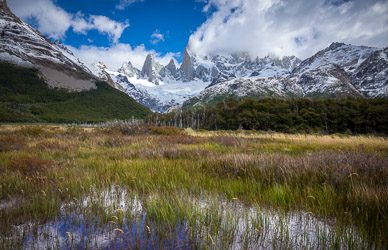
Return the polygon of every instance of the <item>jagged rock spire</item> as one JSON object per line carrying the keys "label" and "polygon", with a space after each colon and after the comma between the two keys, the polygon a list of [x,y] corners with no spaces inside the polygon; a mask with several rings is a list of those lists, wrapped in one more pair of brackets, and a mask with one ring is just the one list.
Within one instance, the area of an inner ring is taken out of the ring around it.
{"label": "jagged rock spire", "polygon": [[162,64],[161,66],[155,59],[154,55],[151,53],[150,52],[147,56],[141,72],[141,73],[143,77],[148,77],[148,80],[158,85],[159,81],[158,77],[159,73],[159,72],[162,68]]}
{"label": "jagged rock spire", "polygon": [[186,47],[184,52],[182,64],[180,68],[180,69],[184,74],[187,80],[191,80],[194,79],[194,63],[193,59],[188,51],[188,48]]}
{"label": "jagged rock spire", "polygon": [[173,59],[171,59],[168,64],[167,67],[172,67],[173,65],[176,69],[175,64],[175,63]]}

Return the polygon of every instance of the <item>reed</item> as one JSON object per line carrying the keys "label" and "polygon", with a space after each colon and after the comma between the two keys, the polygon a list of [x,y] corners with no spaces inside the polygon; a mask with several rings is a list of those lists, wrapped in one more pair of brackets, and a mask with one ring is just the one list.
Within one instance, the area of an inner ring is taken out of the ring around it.
{"label": "reed", "polygon": [[[383,137],[364,136],[290,135],[277,133],[212,131],[214,132],[160,128],[131,128],[103,127],[89,128],[52,125],[0,125],[0,247],[4,248],[36,246],[43,236],[48,247],[62,246],[85,247],[100,243],[98,237],[108,237],[111,246],[139,248],[190,246],[209,248],[249,248],[264,247],[287,248],[386,248],[388,244],[388,225],[386,221],[388,214],[388,140]],[[288,225],[296,221],[302,224],[298,238]],[[52,228],[56,228],[60,233],[52,235]],[[59,225],[64,225],[65,231],[59,231]]]}

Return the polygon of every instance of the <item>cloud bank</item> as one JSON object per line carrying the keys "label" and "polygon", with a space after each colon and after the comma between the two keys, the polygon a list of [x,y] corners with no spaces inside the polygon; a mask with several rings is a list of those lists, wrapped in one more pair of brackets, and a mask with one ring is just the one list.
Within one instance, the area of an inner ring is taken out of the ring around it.
{"label": "cloud bank", "polygon": [[110,40],[116,43],[121,36],[125,28],[129,27],[129,23],[128,20],[122,23],[114,21],[105,16],[95,15],[91,15],[86,19],[82,13],[78,12],[72,22],[73,31],[77,33],[86,34],[88,30],[97,29],[100,34],[104,34],[109,36]]}
{"label": "cloud bank", "polygon": [[343,42],[358,45],[384,47],[388,46],[388,2],[383,0],[320,0],[314,1],[296,0],[209,0],[202,11],[212,15],[189,37],[189,49],[200,54],[231,53],[246,51],[250,53],[252,57],[271,55],[279,56],[288,55],[295,55],[301,58],[305,58],[326,47],[333,42]]}
{"label": "cloud bank", "polygon": [[105,16],[93,15],[86,17],[80,12],[74,15],[55,5],[52,0],[11,0],[8,4],[13,12],[19,17],[25,20],[33,19],[37,26],[38,30],[52,38],[56,39],[63,38],[68,29],[72,28],[74,32],[84,34],[89,30],[96,29],[100,34],[107,35],[112,42],[117,43],[123,32],[129,25],[129,21],[121,22],[114,21]]}

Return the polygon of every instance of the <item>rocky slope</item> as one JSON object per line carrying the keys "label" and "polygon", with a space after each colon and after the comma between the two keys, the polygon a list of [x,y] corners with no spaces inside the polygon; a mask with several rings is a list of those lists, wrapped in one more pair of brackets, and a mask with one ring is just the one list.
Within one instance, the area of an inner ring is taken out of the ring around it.
{"label": "rocky slope", "polygon": [[325,98],[361,97],[374,98],[381,97],[388,98],[388,48],[380,49],[363,46],[358,46],[348,45],[341,43],[332,43],[329,47],[321,51],[301,62],[297,66],[292,68],[292,72],[283,74],[276,77],[268,77],[252,75],[224,81],[213,84],[208,88],[202,91],[197,97],[185,102],[184,106],[191,106],[198,105],[202,103],[210,103],[230,97],[243,97],[248,96],[256,98],[268,96],[277,97],[314,98],[316,99]]}
{"label": "rocky slope", "polygon": [[352,83],[355,87],[361,93],[367,97],[371,98],[380,97],[388,97],[388,47],[383,50],[376,51],[359,65],[355,70],[353,74],[351,79]]}

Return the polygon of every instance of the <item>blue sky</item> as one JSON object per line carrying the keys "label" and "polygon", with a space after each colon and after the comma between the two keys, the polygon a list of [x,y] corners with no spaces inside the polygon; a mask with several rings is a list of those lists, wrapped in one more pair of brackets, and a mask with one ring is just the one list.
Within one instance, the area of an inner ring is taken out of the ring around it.
{"label": "blue sky", "polygon": [[[55,3],[71,14],[80,11],[86,14],[103,15],[119,22],[124,22],[128,20],[130,26],[124,30],[119,40],[122,43],[130,44],[134,47],[144,44],[147,50],[154,50],[164,54],[170,52],[183,52],[187,44],[189,36],[206,20],[206,13],[202,12],[205,3],[191,0],[169,0],[165,1],[159,0],[150,0],[135,2],[123,9],[116,8],[119,1],[96,0],[92,2],[83,0],[60,0]],[[96,46],[107,46],[111,43],[107,37],[100,34],[95,30],[88,31],[86,36],[82,34],[78,34],[69,29],[66,33],[64,39],[67,44],[77,47],[84,44],[92,44]],[[155,37],[151,37],[155,31],[163,36],[163,40],[158,41]]]}
{"label": "blue sky", "polygon": [[[203,12],[203,7],[207,4],[203,1],[187,0],[130,0],[126,1],[120,0],[115,1],[99,0],[90,1],[84,0],[59,0],[51,2],[58,7],[71,14],[81,14],[86,18],[90,15],[94,15],[105,16],[117,22],[130,24],[123,31],[117,42],[129,44],[133,47],[144,45],[147,50],[154,50],[163,55],[170,52],[183,52],[188,42],[189,36],[205,21],[209,13]],[[82,45],[90,45],[107,47],[112,45],[112,41],[105,35],[94,29],[88,30],[86,34],[77,32],[70,28],[65,33],[59,36],[51,36],[53,40],[57,39],[66,44],[78,48]],[[33,26],[39,29],[39,25],[37,21],[36,15],[28,16],[24,15],[23,19]],[[25,1],[20,1],[8,0],[10,6],[15,8],[16,12],[25,5]],[[178,53],[175,57],[180,62],[182,53]],[[47,1],[42,1],[43,9]],[[47,32],[42,31],[47,35],[52,35]]]}
{"label": "blue sky", "polygon": [[388,0],[207,0],[58,0],[8,0],[8,5],[14,13],[52,39],[58,39],[70,48],[78,57],[89,63],[103,62],[112,70],[116,70],[125,62],[131,61],[134,66],[141,68],[148,53],[154,53],[159,62],[166,65],[172,57],[179,65],[187,43],[191,52],[198,54],[226,54],[248,52],[252,58],[269,55],[277,57],[292,55],[304,59],[325,48],[333,42],[342,42],[355,45],[363,45],[383,48],[388,46]]}

